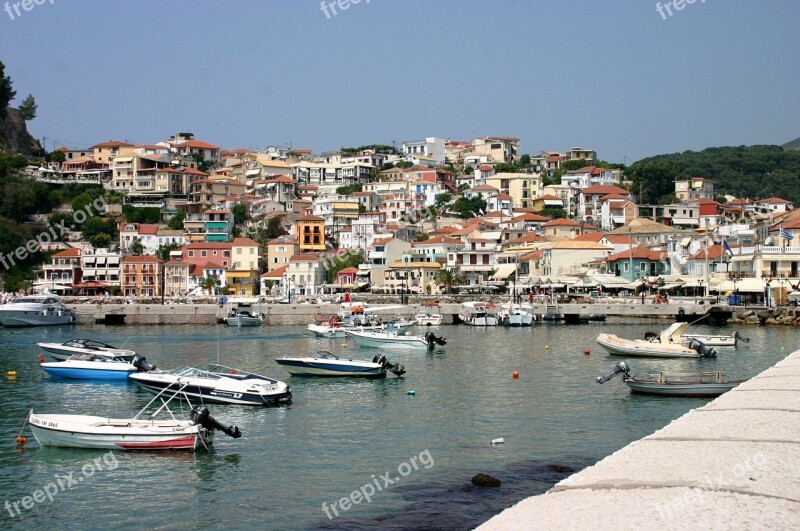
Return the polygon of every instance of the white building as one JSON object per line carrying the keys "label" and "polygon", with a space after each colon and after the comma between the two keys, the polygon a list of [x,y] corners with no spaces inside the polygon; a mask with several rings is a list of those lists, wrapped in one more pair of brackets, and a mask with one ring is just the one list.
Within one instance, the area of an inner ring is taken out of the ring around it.
{"label": "white building", "polygon": [[444,165],[446,156],[445,149],[445,139],[434,137],[428,137],[423,140],[411,141],[404,142],[402,146],[402,151],[404,155],[430,157],[436,165]]}

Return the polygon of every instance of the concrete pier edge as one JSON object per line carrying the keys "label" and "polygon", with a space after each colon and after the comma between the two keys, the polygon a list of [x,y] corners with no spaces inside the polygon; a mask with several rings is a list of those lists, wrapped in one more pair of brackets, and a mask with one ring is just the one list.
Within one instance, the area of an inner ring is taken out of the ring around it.
{"label": "concrete pier edge", "polygon": [[630,444],[591,466],[561,481],[546,493],[525,499],[482,524],[479,530],[558,529],[754,529],[800,529],[800,349],[775,365],[702,407],[691,411],[651,435]]}

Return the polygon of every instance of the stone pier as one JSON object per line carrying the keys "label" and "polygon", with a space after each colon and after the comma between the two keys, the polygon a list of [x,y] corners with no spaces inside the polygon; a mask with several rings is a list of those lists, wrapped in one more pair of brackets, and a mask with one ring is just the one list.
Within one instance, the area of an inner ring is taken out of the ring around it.
{"label": "stone pier", "polygon": [[594,465],[563,480],[545,494],[526,499],[484,523],[480,530],[566,529],[800,529],[800,353],[799,349],[774,366],[702,407],[691,411],[653,434],[629,445]]}

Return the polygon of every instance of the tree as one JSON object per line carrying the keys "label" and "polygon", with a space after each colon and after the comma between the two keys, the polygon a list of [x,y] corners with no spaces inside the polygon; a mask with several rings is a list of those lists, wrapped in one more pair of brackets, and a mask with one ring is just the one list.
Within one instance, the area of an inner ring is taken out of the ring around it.
{"label": "tree", "polygon": [[209,295],[214,295],[217,287],[217,281],[213,276],[207,275],[201,282],[200,286],[205,290],[207,290]]}
{"label": "tree", "polygon": [[141,256],[144,251],[144,247],[141,241],[138,237],[134,237],[132,242],[130,245],[129,249],[132,254],[136,256]]}
{"label": "tree", "polygon": [[55,162],[62,163],[66,160],[66,156],[64,152],[60,150],[56,150],[46,155],[46,160]]}
{"label": "tree", "polygon": [[234,226],[241,226],[244,222],[247,216],[247,211],[245,206],[237,203],[231,209],[234,219]]}
{"label": "tree", "polygon": [[349,185],[337,187],[336,192],[339,195],[347,196],[348,195],[355,192],[362,192],[362,184],[353,184]]}
{"label": "tree", "polygon": [[470,218],[486,212],[487,206],[486,201],[477,196],[470,199],[462,197],[457,200],[449,210],[455,213],[460,217],[465,218]]}
{"label": "tree", "polygon": [[186,210],[179,210],[167,223],[168,228],[172,230],[183,230],[185,217],[186,217]]}
{"label": "tree", "polygon": [[93,217],[86,220],[81,227],[82,239],[89,241],[96,235],[100,233],[105,233],[110,236],[114,236],[116,232],[116,226],[114,220],[105,221],[98,217]]}
{"label": "tree", "polygon": [[0,115],[4,116],[6,108],[10,102],[16,95],[16,91],[13,90],[13,84],[11,78],[5,75],[4,68],[5,70],[5,66],[0,60]]}
{"label": "tree", "polygon": [[442,269],[437,272],[435,276],[434,281],[439,287],[444,289],[448,293],[452,293],[453,286],[461,285],[466,282],[465,278],[458,271],[447,269]]}
{"label": "tree", "polygon": [[342,257],[336,256],[327,264],[326,278],[326,282],[330,284],[335,283],[338,273],[342,270],[348,267],[357,267],[364,262],[364,257],[363,253],[360,249],[359,251],[346,253]]}
{"label": "tree", "polygon": [[19,106],[19,110],[24,120],[28,121],[32,120],[36,117],[37,105],[33,96],[30,93],[23,101]]}
{"label": "tree", "polygon": [[447,192],[443,192],[437,196],[436,200],[434,204],[434,208],[439,211],[442,211],[446,205],[452,201],[453,197],[451,193]]}
{"label": "tree", "polygon": [[400,161],[395,164],[395,168],[405,169],[413,167],[414,165],[412,162],[408,161]]}
{"label": "tree", "polygon": [[89,243],[95,248],[107,248],[111,242],[111,237],[106,233],[102,232],[96,234],[89,239]]}
{"label": "tree", "polygon": [[161,244],[157,249],[155,254],[161,261],[168,262],[170,259],[170,253],[172,250],[181,249],[182,245],[178,243],[172,243],[168,244]]}
{"label": "tree", "polygon": [[547,208],[549,209],[544,209],[537,214],[554,219],[562,218],[566,218],[567,214],[565,210],[561,209],[553,208]]}

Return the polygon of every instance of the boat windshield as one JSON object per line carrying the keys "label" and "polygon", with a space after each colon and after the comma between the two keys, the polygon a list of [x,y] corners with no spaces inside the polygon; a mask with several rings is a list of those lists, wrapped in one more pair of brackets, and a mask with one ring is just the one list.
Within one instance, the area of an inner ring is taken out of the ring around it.
{"label": "boat windshield", "polygon": [[42,297],[26,297],[18,299],[13,303],[18,304],[28,303],[39,304],[48,304],[57,302],[55,299]]}
{"label": "boat windshield", "polygon": [[172,371],[172,374],[178,376],[196,378],[216,379],[220,379],[223,377],[221,375],[213,372],[208,371],[198,367],[183,366],[176,369]]}

